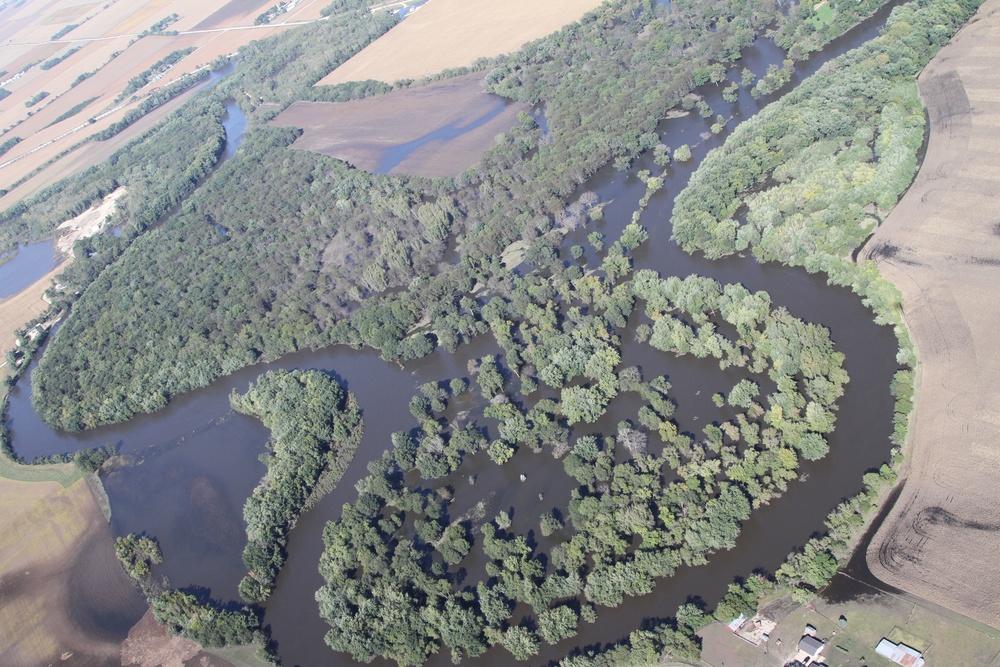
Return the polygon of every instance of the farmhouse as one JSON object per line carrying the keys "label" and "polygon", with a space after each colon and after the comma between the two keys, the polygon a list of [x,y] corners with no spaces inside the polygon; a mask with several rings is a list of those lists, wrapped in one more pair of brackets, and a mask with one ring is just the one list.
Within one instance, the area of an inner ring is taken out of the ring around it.
{"label": "farmhouse", "polygon": [[921,654],[914,649],[904,644],[896,644],[885,638],[883,638],[876,647],[876,652],[905,667],[923,667],[925,661]]}

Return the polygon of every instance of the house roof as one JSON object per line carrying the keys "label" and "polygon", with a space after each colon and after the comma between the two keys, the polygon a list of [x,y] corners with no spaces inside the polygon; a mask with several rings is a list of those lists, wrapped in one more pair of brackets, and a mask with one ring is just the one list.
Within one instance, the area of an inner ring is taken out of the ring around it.
{"label": "house roof", "polygon": [[798,645],[798,649],[811,656],[817,655],[822,649],[825,643],[814,636],[807,635],[802,637]]}

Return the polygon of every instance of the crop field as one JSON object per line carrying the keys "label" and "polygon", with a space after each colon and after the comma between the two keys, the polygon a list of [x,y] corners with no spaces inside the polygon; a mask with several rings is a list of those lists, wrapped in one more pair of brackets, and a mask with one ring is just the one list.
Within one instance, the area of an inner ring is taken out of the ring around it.
{"label": "crop field", "polygon": [[[2,88],[10,94],[0,101],[0,144],[16,136],[20,141],[0,157],[0,190],[9,191],[0,202],[3,209],[69,174],[107,158],[123,141],[89,142],[60,158],[56,157],[119,120],[153,92],[186,74],[204,67],[219,57],[235,53],[241,46],[304,21],[317,20],[324,3],[320,0],[305,1],[265,26],[253,26],[257,16],[274,3],[269,0],[212,1],[208,2],[151,0],[140,3],[73,4],[72,0],[58,0],[48,3],[32,3],[0,9],[0,67]],[[194,51],[134,93],[119,99],[129,81],[175,51],[190,48]],[[184,94],[168,102],[149,114],[157,120],[182,104],[191,94]],[[172,34],[148,34],[154,24],[176,13],[177,20],[160,29]],[[129,137],[142,130],[128,128]]]}
{"label": "crop field", "polygon": [[535,0],[506,0],[502,2],[487,0],[431,0],[427,4],[320,81],[319,85],[371,79],[389,83],[408,78],[414,79],[434,74],[446,68],[470,65],[478,58],[514,51],[525,43],[553,32],[601,4],[600,0],[552,0],[542,3]]}
{"label": "crop field", "polygon": [[[474,164],[482,153],[494,143],[496,135],[509,129],[516,123],[517,113],[528,110],[525,104],[509,104],[482,91],[482,73],[474,73],[419,88],[397,91],[385,95],[342,103],[296,102],[272,121],[275,125],[300,127],[306,131],[294,142],[293,147],[339,158],[367,171],[381,171],[380,166],[391,166],[387,173],[407,173],[430,177],[455,176]],[[393,147],[418,142],[419,146],[390,163]]]}
{"label": "crop field", "polygon": [[919,78],[920,92],[931,118],[927,156],[913,185],[865,248],[865,253],[903,291],[905,315],[920,355],[915,420],[911,427],[912,460],[900,498],[871,544],[867,557],[872,572],[884,582],[1000,629],[1000,562],[996,557],[1000,528],[1000,500],[996,492],[996,471],[1000,465],[1000,392],[995,381],[1000,372],[997,332],[1000,328],[1000,310],[996,308],[1000,269],[1000,225],[996,213],[1000,196],[1000,111],[995,104],[1000,96],[1000,2],[990,0],[948,46],[942,49]]}
{"label": "crop field", "polygon": [[114,558],[109,529],[84,479],[80,479],[67,488],[56,482],[23,482],[4,479],[0,481],[0,506],[5,507],[0,522],[0,628],[0,663],[12,667],[32,667],[74,658],[81,664],[106,664],[119,656],[119,645],[102,637],[71,611],[69,598],[103,598],[108,609],[118,605],[129,608],[128,598],[135,597],[128,580]]}

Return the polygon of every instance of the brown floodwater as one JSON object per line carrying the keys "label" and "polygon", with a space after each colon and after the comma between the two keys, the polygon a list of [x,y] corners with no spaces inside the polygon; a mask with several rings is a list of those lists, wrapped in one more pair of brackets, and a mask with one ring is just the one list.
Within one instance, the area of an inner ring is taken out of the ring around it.
{"label": "brown floodwater", "polygon": [[[113,510],[112,527],[117,535],[144,531],[160,540],[166,562],[155,570],[175,587],[192,589],[226,602],[238,599],[236,587],[244,572],[240,556],[245,538],[241,507],[265,471],[259,460],[269,433],[257,420],[233,413],[227,399],[232,390],[244,391],[259,374],[274,368],[317,368],[333,374],[358,396],[366,424],[365,438],[339,486],[303,516],[289,536],[287,561],[264,615],[285,665],[354,664],[348,657],[331,652],[322,641],[326,629],[312,597],[323,582],[317,571],[323,526],[355,497],[354,483],[367,473],[366,465],[387,449],[391,432],[415,427],[407,403],[423,382],[467,376],[466,360],[499,352],[491,337],[480,337],[450,355],[441,350],[403,367],[381,361],[376,353],[340,347],[289,355],[273,363],[247,368],[180,397],[155,414],[77,434],[53,431],[36,416],[30,407],[30,377],[24,377],[11,394],[9,415],[14,447],[24,458],[116,443],[130,462],[103,477]],[[651,268],[665,276],[695,273],[765,291],[797,317],[827,326],[852,378],[839,405],[837,430],[830,438],[830,454],[821,461],[803,463],[801,481],[792,481],[783,497],[755,511],[746,523],[735,549],[711,556],[709,565],[681,569],[647,596],[630,599],[616,609],[600,609],[600,623],[580,628],[584,635],[544,649],[532,664],[546,664],[576,648],[619,640],[650,619],[670,616],[685,601],[698,598],[713,606],[729,583],[756,570],[773,572],[789,553],[823,528],[823,519],[838,503],[860,491],[862,475],[888,459],[893,405],[888,386],[896,368],[896,342],[890,330],[873,324],[872,315],[849,290],[828,286],[823,278],[797,269],[736,257],[715,261],[685,254],[669,239],[672,202],[706,152],[725,140],[707,132],[712,122],[693,114],[661,123],[663,142],[670,146],[692,145],[693,160],[667,168],[665,188],[653,196],[641,220],[651,237],[635,254],[635,268]],[[485,498],[487,516],[513,509],[514,529],[533,534],[541,551],[550,543],[537,532],[538,516],[556,506],[565,506],[572,483],[558,460],[524,450],[500,468],[483,455],[471,456],[447,481],[457,492],[451,515],[458,516]],[[735,370],[721,371],[713,361],[667,355],[634,342],[634,328],[643,318],[634,313],[623,336],[623,366],[640,365],[645,378],[668,375],[681,429],[697,434],[705,424],[730,416],[712,404],[711,394],[729,389],[741,375]],[[613,241],[631,218],[645,187],[635,174],[641,169],[659,172],[647,155],[625,173],[604,169],[583,186],[608,203],[603,220],[566,236],[561,251],[568,262],[570,245],[585,245],[587,258],[596,261],[584,237],[596,229]],[[826,60],[875,36],[888,11],[883,12],[798,68],[797,78],[810,74]],[[735,106],[721,101],[721,87],[711,86],[702,91],[715,113],[733,117],[730,127],[761,109],[770,99],[754,100],[743,89]],[[612,435],[618,419],[635,419],[640,403],[634,395],[624,394],[597,424],[574,430],[573,437],[593,431]],[[760,75],[784,55],[769,42],[761,39],[729,74],[734,78],[745,65]],[[471,392],[449,409],[470,411],[470,418],[496,432],[481,415],[482,402]],[[509,664],[511,656],[499,648],[476,660],[483,665]],[[472,585],[482,574],[483,562],[471,556],[464,565]],[[445,665],[446,654],[430,662]]]}

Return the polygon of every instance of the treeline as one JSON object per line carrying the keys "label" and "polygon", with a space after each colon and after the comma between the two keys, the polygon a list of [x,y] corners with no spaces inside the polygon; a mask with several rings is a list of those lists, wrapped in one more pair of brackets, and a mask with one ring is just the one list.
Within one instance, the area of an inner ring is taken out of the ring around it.
{"label": "treeline", "polygon": [[[378,655],[406,664],[422,664],[431,654],[448,647],[454,660],[479,654],[499,643],[520,661],[537,654],[542,643],[554,644],[577,634],[580,621],[595,622],[600,606],[619,606],[627,596],[649,594],[658,578],[671,576],[681,564],[703,564],[713,551],[732,548],[752,509],[782,494],[802,458],[819,458],[827,452],[824,435],[834,428],[836,401],[847,378],[826,331],[771,307],[768,295],[698,277],[662,279],[646,270],[630,279],[629,254],[645,237],[636,224],[605,252],[604,266],[625,265],[611,273],[567,276],[561,261],[545,265],[541,272],[514,279],[510,294],[493,297],[480,312],[506,356],[509,373],[491,356],[473,368],[478,386],[490,404],[483,413],[497,422],[497,437],[492,440],[477,426],[454,427],[439,417],[450,396],[465,390],[465,382],[425,386],[410,405],[420,429],[392,435],[393,449],[369,466],[370,475],[358,483],[359,495],[325,531],[321,571],[328,583],[317,595],[331,647],[366,661]],[[576,483],[568,499],[542,515],[539,529],[558,541],[544,554],[515,529],[507,511],[479,525],[448,515],[446,484],[467,457],[484,451],[500,466],[522,449],[552,453]],[[644,382],[638,367],[621,368],[621,342],[614,329],[625,325],[638,300],[645,304],[649,344],[669,352],[715,358],[722,368],[745,367],[747,376],[725,392],[734,417],[707,425],[699,436],[683,431],[675,421],[670,385],[661,377]],[[677,658],[697,657],[694,629],[680,613],[677,620],[634,635],[628,644],[615,648],[622,656],[666,653]],[[571,436],[573,422],[593,423],[625,391],[642,398],[636,422],[620,422],[615,437]],[[458,578],[463,562],[478,544],[488,559],[486,580],[474,582]],[[530,407],[516,403],[507,377],[515,378],[526,401],[546,385],[558,398],[536,398]],[[606,664],[612,655],[578,654],[564,664]],[[761,397],[762,373],[777,389]],[[660,440],[659,452],[648,446],[651,432]],[[736,329],[735,340],[719,331]],[[416,474],[428,487],[413,483]]]}
{"label": "treeline", "polygon": [[175,64],[193,52],[196,47],[190,47],[183,49],[175,50],[145,70],[129,80],[126,86],[116,99],[120,101],[129,95],[147,85],[155,76],[163,74]]}
{"label": "treeline", "polygon": [[13,136],[0,143],[0,157],[6,153],[15,146],[22,141],[21,137]]}
{"label": "treeline", "polygon": [[43,90],[33,96],[29,99],[25,101],[24,105],[29,108],[35,106],[51,94],[47,91]]}
{"label": "treeline", "polygon": [[145,596],[155,619],[166,627],[169,633],[191,639],[205,648],[258,644],[256,658],[264,664],[276,664],[267,633],[261,626],[260,611],[245,607],[224,606],[219,602],[188,592],[169,588],[166,579],[159,583],[153,577],[152,566],[163,563],[163,553],[157,541],[148,535],[130,534],[115,539],[114,547],[117,559]]}
{"label": "treeline", "polygon": [[271,431],[270,451],[265,460],[267,473],[244,506],[248,542],[242,557],[250,573],[239,584],[240,595],[250,603],[259,603],[267,598],[286,557],[285,546],[288,531],[293,527],[301,511],[335,486],[351,461],[363,435],[363,425],[355,397],[345,393],[336,380],[318,371],[272,371],[261,376],[243,396],[234,392],[230,398],[232,406],[239,412],[259,418]]}
{"label": "treeline", "polygon": [[779,24],[773,34],[776,44],[788,52],[792,60],[799,60],[820,49],[828,42],[844,33],[885,6],[891,0],[859,0],[855,2],[828,2],[823,3],[803,2],[795,3],[790,6],[787,18]]}
{"label": "treeline", "polygon": [[73,24],[69,24],[65,26],[59,30],[50,37],[50,41],[58,40],[66,35],[73,30],[77,28],[82,24],[75,23]]}
{"label": "treeline", "polygon": [[51,69],[83,48],[81,45],[70,49],[63,54],[46,61],[40,65],[40,69],[45,70]]}
{"label": "treeline", "polygon": [[137,121],[148,113],[191,88],[212,74],[208,69],[203,69],[196,72],[186,74],[164,87],[148,94],[139,105],[123,114],[122,118],[100,131],[93,134],[90,138],[97,141],[104,141],[116,135]]}
{"label": "treeline", "polygon": [[[84,242],[102,247],[119,246],[119,253],[142,231],[193,190],[195,185],[216,162],[224,147],[225,137],[222,122],[225,111],[224,106],[202,98],[169,115],[156,129],[143,133],[114,153],[107,161],[47,187],[32,197],[0,213],[0,252],[15,250],[19,242],[31,242],[52,234],[58,224],[83,212],[121,185],[129,188],[129,196],[123,199],[123,210],[115,215],[126,228],[120,238],[93,237]],[[73,283],[76,289],[83,291],[98,272],[90,266],[88,273],[93,272],[89,280]],[[68,270],[71,275],[78,270],[75,262]]]}
{"label": "treeline", "polygon": [[49,127],[63,121],[76,115],[89,105],[98,99],[97,97],[92,97],[75,105],[60,115],[45,127]]}
{"label": "treeline", "polygon": [[856,265],[849,257],[905,191],[915,175],[925,120],[913,78],[934,54],[975,11],[980,3],[941,0],[907,4],[894,10],[882,36],[845,55],[735,130],[723,147],[713,150],[697,169],[686,189],[677,197],[672,220],[674,237],[688,252],[703,251],[710,259],[750,249],[761,260],[804,266],[809,272],[826,272],[831,283],[850,286],[876,314],[876,322],[893,325],[900,342],[900,363],[914,363],[912,346],[900,313],[898,290],[879,275],[873,264]]}
{"label": "treeline", "polygon": [[[165,625],[170,633],[190,639],[207,648],[220,647],[231,645],[266,644],[267,638],[261,627],[260,613],[246,608],[237,610],[223,608],[219,603],[211,600],[203,602],[193,594],[177,590],[169,590],[150,599],[151,610],[157,621]],[[268,662],[271,657],[265,648],[257,652],[257,658]]]}

